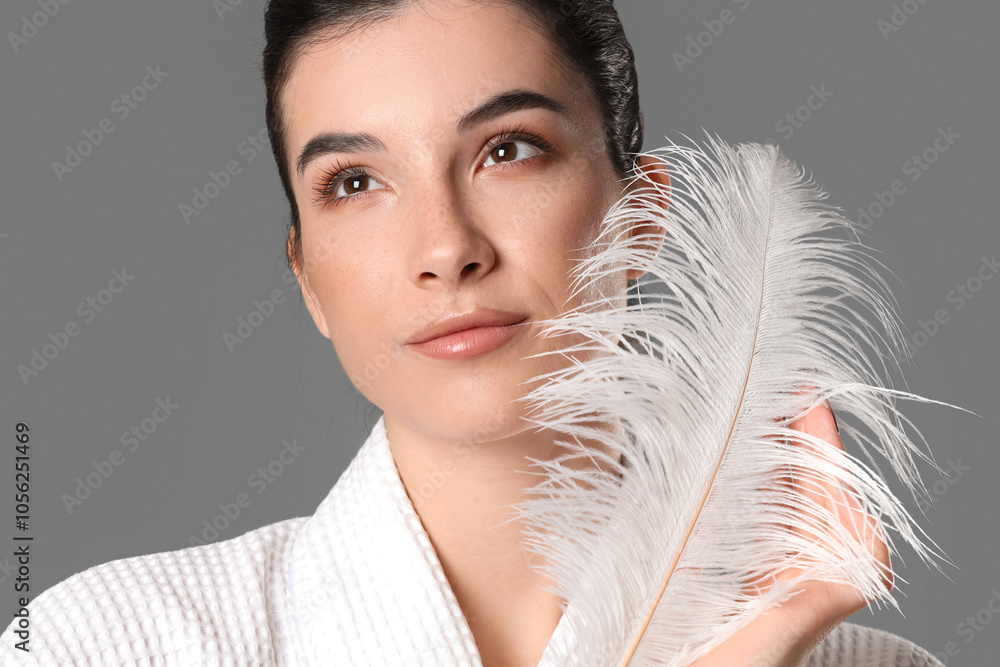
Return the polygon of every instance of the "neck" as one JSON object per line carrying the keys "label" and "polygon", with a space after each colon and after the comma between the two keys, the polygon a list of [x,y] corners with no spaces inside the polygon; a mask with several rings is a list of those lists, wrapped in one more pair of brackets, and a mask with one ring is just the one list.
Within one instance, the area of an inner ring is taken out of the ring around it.
{"label": "neck", "polygon": [[[525,526],[510,505],[529,499],[528,490],[539,483],[541,470],[526,458],[548,461],[571,452],[557,443],[554,432],[534,432],[532,428],[494,440],[473,442],[442,439],[385,416],[387,437],[399,475],[437,554],[452,589],[483,652],[491,632],[497,646],[507,643],[536,647],[530,657],[535,665],[561,616],[560,598],[542,589],[555,583],[535,571],[532,566],[542,565],[542,559],[525,547],[522,532]],[[596,466],[591,458],[579,458],[565,463],[579,468]],[[533,644],[525,641],[527,632],[538,636]]]}

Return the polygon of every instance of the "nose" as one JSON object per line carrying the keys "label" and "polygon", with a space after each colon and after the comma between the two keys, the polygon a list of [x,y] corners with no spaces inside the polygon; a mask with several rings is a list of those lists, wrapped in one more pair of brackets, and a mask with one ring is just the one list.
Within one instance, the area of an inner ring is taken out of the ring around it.
{"label": "nose", "polygon": [[409,237],[411,252],[409,257],[411,277],[417,285],[425,288],[437,282],[453,289],[471,281],[479,280],[491,271],[496,259],[494,248],[482,227],[476,221],[477,216],[472,212],[470,203],[452,188],[439,185],[416,203],[416,209],[412,214]]}

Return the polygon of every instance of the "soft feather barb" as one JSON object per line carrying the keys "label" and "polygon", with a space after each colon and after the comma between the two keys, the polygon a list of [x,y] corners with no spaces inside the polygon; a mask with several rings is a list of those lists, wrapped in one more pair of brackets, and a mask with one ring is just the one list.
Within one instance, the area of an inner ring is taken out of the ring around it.
{"label": "soft feather barb", "polygon": [[[571,453],[555,461],[531,461],[544,472],[530,499],[513,506],[524,522],[527,546],[546,560],[539,570],[554,581],[576,644],[561,650],[555,662],[564,665],[689,665],[772,605],[783,603],[804,579],[847,583],[877,604],[899,605],[882,584],[884,569],[832,514],[787,478],[841,481],[862,507],[881,520],[888,548],[896,555],[895,539],[903,539],[928,564],[942,557],[887,486],[876,461],[886,461],[914,496],[925,495],[914,457],[940,469],[908,436],[905,424],[919,432],[896,408],[897,397],[939,403],[883,385],[884,364],[906,349],[888,288],[871,264],[851,222],[820,201],[827,196],[773,145],[730,145],[710,135],[705,147],[672,144],[648,153],[662,160],[672,180],[668,191],[648,180],[622,197],[607,214],[590,256],[575,268],[574,295],[587,292],[610,272],[633,268],[647,271],[638,303],[622,294],[603,295],[545,324],[546,335],[582,335],[586,341],[563,349],[577,357],[569,368],[534,379],[546,381],[526,396],[536,428],[553,429]],[[827,398],[838,415],[842,440],[859,447],[868,463],[788,425]],[[787,567],[801,568],[801,574],[756,595],[746,583]],[[638,224],[651,225],[665,236],[656,253],[640,242],[628,232]],[[603,459],[599,471],[566,464],[576,455]],[[595,420],[616,428],[595,428]]]}

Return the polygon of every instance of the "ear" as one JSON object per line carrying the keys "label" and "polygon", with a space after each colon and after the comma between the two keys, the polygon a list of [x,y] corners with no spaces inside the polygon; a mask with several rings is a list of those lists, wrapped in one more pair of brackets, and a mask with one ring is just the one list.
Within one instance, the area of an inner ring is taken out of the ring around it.
{"label": "ear", "polygon": [[[662,207],[662,214],[666,213],[669,207],[669,201],[671,181],[664,162],[655,156],[643,154],[639,156],[636,171],[636,177],[629,185],[626,191],[631,192],[641,188],[652,189],[655,193],[650,200]],[[636,224],[631,231],[631,236],[652,235],[642,240],[639,244],[651,247],[658,252],[664,238],[665,231],[661,224]],[[626,273],[629,280],[636,280],[647,272],[635,269],[628,269]]]}
{"label": "ear", "polygon": [[304,270],[300,246],[297,241],[295,229],[291,228],[286,243],[286,251],[289,262],[300,286],[306,306],[318,329],[323,336],[330,340],[329,327],[320,307],[317,299],[309,283],[308,277]]}

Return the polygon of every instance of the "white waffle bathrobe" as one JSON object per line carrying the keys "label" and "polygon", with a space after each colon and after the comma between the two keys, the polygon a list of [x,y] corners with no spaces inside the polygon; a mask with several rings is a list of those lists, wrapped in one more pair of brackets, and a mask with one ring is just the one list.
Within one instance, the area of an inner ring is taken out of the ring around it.
{"label": "white waffle bathrobe", "polygon": [[[149,665],[222,666],[481,666],[474,639],[427,536],[397,474],[381,417],[353,460],[313,516],[282,521],[215,544],[113,561],[80,572],[39,595],[30,605],[30,654],[16,649],[13,623],[2,635],[0,665],[89,666]],[[890,633],[843,623],[814,652],[807,667],[937,667],[942,664],[916,645]],[[559,623],[539,667],[554,667],[555,645],[573,641],[567,624]]]}

